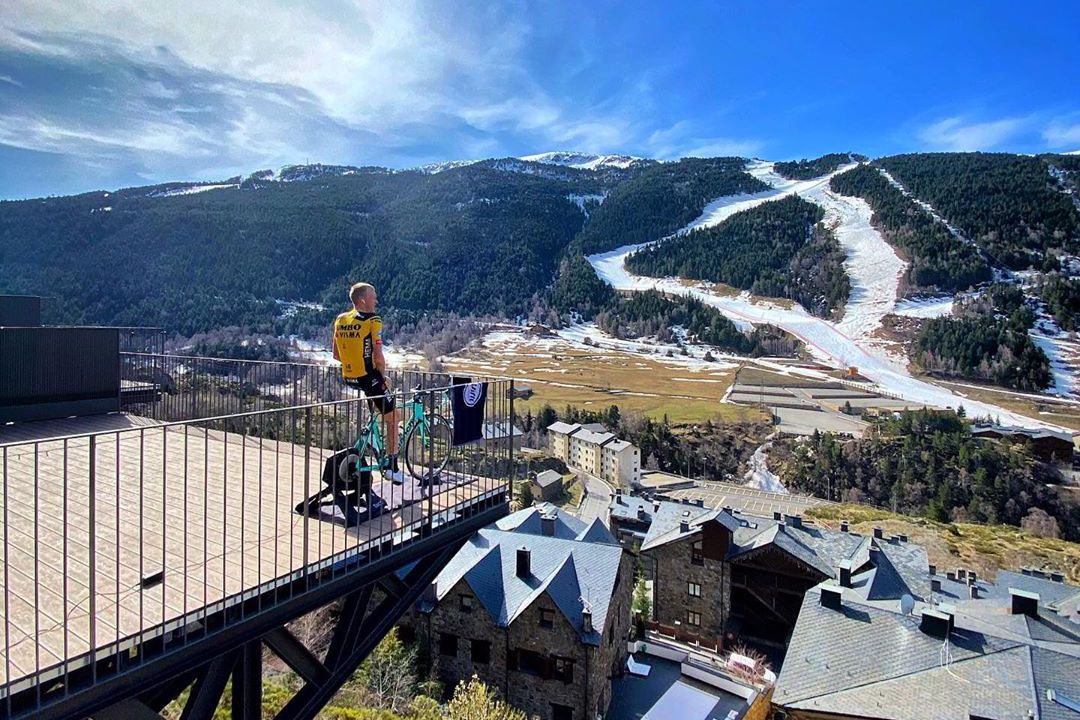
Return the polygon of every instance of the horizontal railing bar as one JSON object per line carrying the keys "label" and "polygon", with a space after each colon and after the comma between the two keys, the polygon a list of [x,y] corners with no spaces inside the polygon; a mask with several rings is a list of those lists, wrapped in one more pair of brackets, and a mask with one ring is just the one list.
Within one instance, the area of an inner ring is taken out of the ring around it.
{"label": "horizontal railing bar", "polygon": [[[398,390],[379,396],[360,396],[353,398],[250,411],[182,420],[161,422],[150,425],[119,429],[104,430],[78,434],[53,436],[31,440],[22,440],[5,443],[0,441],[0,446],[11,449],[23,446],[67,440],[68,441],[137,432],[144,430],[168,429],[183,426],[193,426],[203,423],[219,422],[234,419],[282,413],[289,413],[309,409],[326,408],[360,402],[372,399],[405,397],[415,392],[424,393],[446,391],[458,387],[465,387],[466,383],[448,385],[416,390]],[[472,382],[503,382],[503,378],[476,377]]]}

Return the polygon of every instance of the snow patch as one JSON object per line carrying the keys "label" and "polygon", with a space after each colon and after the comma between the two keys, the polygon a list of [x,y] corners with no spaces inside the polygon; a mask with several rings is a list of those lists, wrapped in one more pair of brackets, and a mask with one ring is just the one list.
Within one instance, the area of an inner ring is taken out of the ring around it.
{"label": "snow patch", "polygon": [[786,494],[789,493],[778,476],[767,467],[767,454],[772,445],[772,439],[776,437],[774,433],[754,452],[749,461],[749,470],[744,474],[745,485],[764,491]]}
{"label": "snow patch", "polygon": [[607,168],[627,169],[644,160],[643,158],[626,155],[599,155],[570,151],[555,151],[520,157],[519,159],[524,161],[558,165],[585,170],[596,170]]}
{"label": "snow patch", "polygon": [[928,319],[949,316],[953,313],[954,298],[950,296],[944,297],[935,297],[916,299],[905,299],[898,302],[893,313],[900,316]]}

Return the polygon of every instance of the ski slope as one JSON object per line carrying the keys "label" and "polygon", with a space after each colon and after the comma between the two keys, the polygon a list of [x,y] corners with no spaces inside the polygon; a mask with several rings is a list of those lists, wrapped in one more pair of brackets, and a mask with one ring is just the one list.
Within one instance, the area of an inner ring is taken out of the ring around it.
{"label": "ski slope", "polygon": [[807,181],[790,181],[776,174],[771,163],[757,161],[747,166],[748,172],[773,186],[770,191],[719,198],[708,204],[701,216],[671,237],[718,224],[734,214],[794,193],[823,205],[837,222],[836,235],[848,253],[854,298],[845,309],[845,318],[839,324],[813,316],[798,304],[787,306],[750,297],[746,291],[736,296],[717,293],[706,283],[692,283],[675,277],[655,278],[634,275],[625,268],[626,256],[650,243],[629,245],[587,257],[600,278],[619,291],[642,291],[653,289],[667,294],[692,296],[717,309],[737,323],[772,324],[799,338],[817,359],[836,368],[854,367],[883,391],[910,402],[944,408],[964,407],[970,417],[992,416],[1012,425],[1037,428],[1058,427],[990,404],[961,397],[943,387],[910,376],[904,363],[867,337],[883,315],[895,308],[896,286],[903,271],[903,262],[890,260],[880,246],[886,244],[870,226],[865,210],[828,191],[830,175]]}

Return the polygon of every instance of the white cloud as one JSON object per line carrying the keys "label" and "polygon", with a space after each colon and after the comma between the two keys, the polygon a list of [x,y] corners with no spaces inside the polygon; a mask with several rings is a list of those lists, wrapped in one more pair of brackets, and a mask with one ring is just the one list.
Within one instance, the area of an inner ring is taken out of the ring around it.
{"label": "white cloud", "polygon": [[5,75],[0,75],[0,82],[10,84],[19,87],[24,87],[22,83],[15,79],[9,76]]}
{"label": "white cloud", "polygon": [[1051,122],[1043,132],[1043,137],[1048,147],[1054,149],[1059,149],[1065,147],[1075,147],[1080,146],[1080,123],[1076,123],[1070,124],[1060,120],[1056,120]]}
{"label": "white cloud", "polygon": [[1018,134],[1028,123],[1027,118],[1009,118],[985,122],[967,122],[961,117],[956,116],[943,119],[924,127],[919,133],[920,139],[929,149],[961,152],[993,149]]}
{"label": "white cloud", "polygon": [[738,139],[727,137],[703,137],[695,133],[694,125],[686,120],[681,120],[666,128],[655,130],[649,135],[646,144],[652,154],[661,159],[672,159],[680,157],[709,157],[732,156],[749,157],[757,154],[766,146],[764,142],[754,139]]}

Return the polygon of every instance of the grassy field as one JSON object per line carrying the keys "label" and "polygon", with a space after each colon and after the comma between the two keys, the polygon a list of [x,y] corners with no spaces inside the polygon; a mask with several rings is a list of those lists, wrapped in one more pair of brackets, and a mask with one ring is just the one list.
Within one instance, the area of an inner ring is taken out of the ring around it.
{"label": "grassy field", "polygon": [[764,417],[760,410],[720,402],[738,370],[730,363],[718,362],[715,367],[695,368],[669,360],[604,349],[585,349],[564,344],[542,352],[535,348],[469,348],[456,355],[445,358],[442,364],[451,371],[484,373],[509,376],[533,388],[534,397],[515,406],[523,414],[527,408],[536,413],[546,403],[560,411],[568,405],[598,411],[617,404],[621,411],[638,411],[658,420],[667,415],[672,423],[697,423],[710,419],[724,421],[758,420]]}
{"label": "grassy field", "polygon": [[907,534],[911,542],[926,546],[930,561],[943,571],[960,567],[976,570],[981,577],[994,578],[998,569],[1017,571],[1024,566],[1062,571],[1071,583],[1080,584],[1080,544],[1028,534],[1013,526],[939,522],[897,514],[860,505],[830,505],[810,508],[805,514],[822,524],[837,529],[841,519],[849,519],[853,531],[869,535],[874,527],[882,527],[887,534]]}

